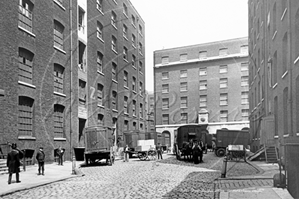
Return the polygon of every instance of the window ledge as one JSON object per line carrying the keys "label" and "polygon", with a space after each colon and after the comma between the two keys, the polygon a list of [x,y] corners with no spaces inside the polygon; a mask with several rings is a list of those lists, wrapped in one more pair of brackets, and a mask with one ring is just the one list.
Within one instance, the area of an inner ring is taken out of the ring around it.
{"label": "window ledge", "polygon": [[112,48],[112,51],[116,54],[118,54],[118,52]]}
{"label": "window ledge", "polygon": [[189,90],[180,90],[180,92],[187,92]]}
{"label": "window ledge", "polygon": [[288,73],[288,71],[285,71],[285,72],[282,76],[281,78],[283,79]]}
{"label": "window ledge", "polygon": [[66,141],[66,138],[54,138],[54,141]]}
{"label": "window ledge", "polygon": [[18,26],[19,29],[27,33],[33,37],[34,37],[35,39],[36,35],[29,31],[25,29],[20,26]]}
{"label": "window ledge", "polygon": [[114,28],[114,29],[118,30],[119,29],[115,26],[117,25],[114,25],[112,22],[111,24]]}
{"label": "window ledge", "polygon": [[299,55],[294,62],[295,65],[299,60]]}
{"label": "window ledge", "polygon": [[169,110],[169,108],[162,108],[162,110]]}
{"label": "window ledge", "polygon": [[65,53],[67,52],[55,46],[53,46],[54,48],[55,49],[63,53],[63,54],[67,54]]}
{"label": "window ledge", "polygon": [[272,88],[275,89],[277,87],[278,83],[274,84]]}
{"label": "window ledge", "polygon": [[286,14],[287,10],[287,9],[286,7],[281,17],[281,22],[283,20]]}
{"label": "window ledge", "polygon": [[277,34],[277,30],[276,30],[273,35],[272,38],[273,41],[274,39],[275,38]]}
{"label": "window ledge", "polygon": [[137,68],[136,67],[132,65],[132,66],[136,71]]}
{"label": "window ledge", "polygon": [[275,135],[274,138],[277,139],[280,137],[277,135]]}
{"label": "window ledge", "polygon": [[98,8],[97,9],[103,16],[104,16],[104,15],[103,11]]}
{"label": "window ledge", "polygon": [[123,13],[127,19],[129,18],[127,14],[124,12]]}
{"label": "window ledge", "polygon": [[118,110],[114,109],[112,109],[112,111],[118,113]]}
{"label": "window ledge", "polygon": [[169,80],[169,78],[162,78],[162,80]]}
{"label": "window ledge", "polygon": [[18,81],[19,84],[32,88],[34,88],[35,90],[36,86],[22,81]]}
{"label": "window ledge", "polygon": [[162,92],[162,94],[169,94],[169,92]]}
{"label": "window ledge", "polygon": [[21,140],[36,140],[36,137],[26,136],[18,136],[18,139]]}
{"label": "window ledge", "polygon": [[118,5],[117,1],[115,0],[112,1],[117,5]]}
{"label": "window ledge", "polygon": [[131,91],[135,94],[136,94],[138,93],[134,90]]}
{"label": "window ledge", "polygon": [[133,43],[132,46],[135,50],[136,48],[136,47]]}
{"label": "window ledge", "polygon": [[103,105],[97,104],[97,106],[104,109],[105,107]]}
{"label": "window ledge", "polygon": [[299,136],[299,133],[297,133],[296,136]]}
{"label": "window ledge", "polygon": [[55,2],[59,7],[65,11],[66,10],[64,6],[59,2],[56,0],[54,0],[54,4]]}
{"label": "window ledge", "polygon": [[97,73],[98,73],[103,76],[104,76],[104,73],[98,70],[97,69]]}
{"label": "window ledge", "polygon": [[129,90],[129,87],[124,85],[124,87],[125,89]]}
{"label": "window ledge", "polygon": [[66,95],[62,93],[54,91],[53,93],[56,95],[64,97],[66,97]]}
{"label": "window ledge", "polygon": [[129,62],[127,59],[123,58],[123,59],[126,63],[130,63]]}
{"label": "window ledge", "polygon": [[140,74],[143,75],[143,72],[139,71]]}
{"label": "window ledge", "polygon": [[102,43],[106,43],[105,42],[102,38],[97,36],[97,37]]}
{"label": "window ledge", "polygon": [[128,112],[124,112],[124,115],[129,116]]}
{"label": "window ledge", "polygon": [[123,34],[123,38],[128,41],[128,40],[127,36]]}
{"label": "window ledge", "polygon": [[113,82],[117,84],[118,84],[118,81],[117,81],[113,79],[112,80]]}
{"label": "window ledge", "polygon": [[284,138],[289,137],[289,134],[284,134],[283,136]]}
{"label": "window ledge", "polygon": [[136,28],[135,24],[131,23],[134,28]]}
{"label": "window ledge", "polygon": [[140,92],[139,95],[142,99],[143,97],[143,96]]}

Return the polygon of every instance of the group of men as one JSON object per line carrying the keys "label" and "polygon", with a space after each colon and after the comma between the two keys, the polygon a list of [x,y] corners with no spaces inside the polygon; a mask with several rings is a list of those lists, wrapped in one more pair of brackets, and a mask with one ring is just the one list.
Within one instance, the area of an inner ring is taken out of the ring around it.
{"label": "group of men", "polygon": [[192,148],[193,160],[195,164],[203,163],[203,151],[205,148],[203,143],[201,139],[199,141],[195,140],[190,140],[190,145],[192,145]]}
{"label": "group of men", "polygon": [[[19,176],[21,162],[20,160],[22,159],[24,155],[22,151],[17,148],[17,144],[16,143],[12,143],[11,146],[12,150],[8,153],[7,158],[7,165],[9,174],[8,179],[8,184],[11,184],[12,180],[12,174],[15,173],[16,177],[16,183],[20,183],[20,174]],[[36,159],[38,163],[38,175],[44,175],[44,170],[45,170],[44,166],[45,160],[45,154],[43,150],[43,147],[40,147],[39,150],[36,155]],[[59,164],[62,165],[62,159],[63,153],[64,151],[59,146],[58,153],[57,151],[59,158]]]}

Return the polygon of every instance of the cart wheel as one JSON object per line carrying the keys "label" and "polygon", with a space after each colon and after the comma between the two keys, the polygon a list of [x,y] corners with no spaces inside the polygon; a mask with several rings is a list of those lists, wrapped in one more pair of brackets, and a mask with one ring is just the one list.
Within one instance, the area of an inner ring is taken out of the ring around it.
{"label": "cart wheel", "polygon": [[219,148],[218,150],[217,148],[216,155],[219,157],[223,157],[224,156],[226,151],[225,150],[224,148]]}
{"label": "cart wheel", "polygon": [[149,155],[151,160],[155,160],[156,159],[156,155],[157,155],[156,151],[152,150],[148,152],[148,157]]}
{"label": "cart wheel", "polygon": [[138,156],[140,160],[146,160],[147,156],[145,152],[141,152],[143,153],[138,153]]}

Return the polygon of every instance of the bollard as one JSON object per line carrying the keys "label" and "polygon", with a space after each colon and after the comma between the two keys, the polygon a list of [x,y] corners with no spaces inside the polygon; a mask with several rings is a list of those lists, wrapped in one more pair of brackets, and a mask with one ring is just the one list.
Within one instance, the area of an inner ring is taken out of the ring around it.
{"label": "bollard", "polygon": [[75,156],[73,156],[72,161],[72,174],[76,174],[75,167],[76,169],[76,161]]}
{"label": "bollard", "polygon": [[223,160],[223,162],[221,174],[221,178],[226,178],[227,163],[227,156],[225,156]]}

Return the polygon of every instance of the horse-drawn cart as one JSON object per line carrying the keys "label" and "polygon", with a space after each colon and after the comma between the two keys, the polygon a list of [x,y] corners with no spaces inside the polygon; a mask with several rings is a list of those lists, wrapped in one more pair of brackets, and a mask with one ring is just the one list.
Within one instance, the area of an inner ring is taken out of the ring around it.
{"label": "horse-drawn cart", "polygon": [[104,161],[105,159],[107,164],[112,165],[114,158],[112,150],[113,143],[112,142],[113,139],[111,135],[112,135],[110,129],[101,127],[87,127],[85,130],[85,151],[84,153],[86,165],[95,163],[99,162],[104,159]]}
{"label": "horse-drawn cart", "polygon": [[152,160],[156,159],[157,151],[156,153],[155,142],[152,138],[151,140],[139,140],[138,139],[137,144],[139,146],[135,147],[135,151],[132,153],[136,153],[139,159],[142,160]]}

